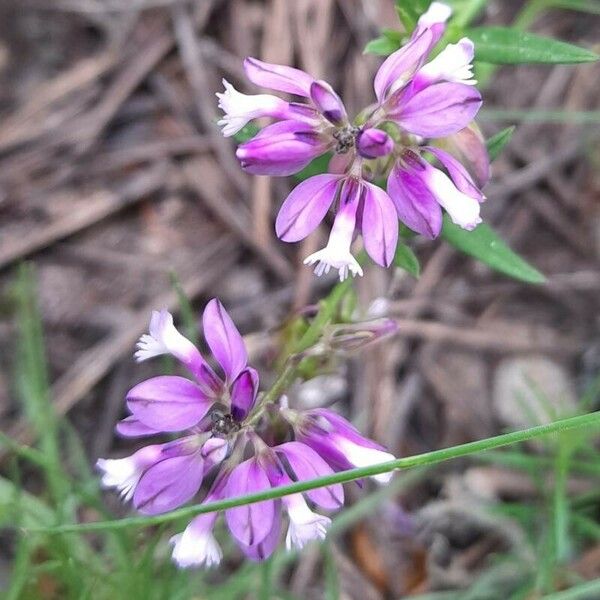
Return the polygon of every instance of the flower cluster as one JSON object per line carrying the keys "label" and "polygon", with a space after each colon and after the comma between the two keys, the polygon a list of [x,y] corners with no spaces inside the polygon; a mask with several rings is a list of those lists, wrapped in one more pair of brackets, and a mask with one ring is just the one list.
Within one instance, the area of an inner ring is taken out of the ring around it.
{"label": "flower cluster", "polygon": [[[383,448],[362,436],[349,422],[331,410],[321,409],[298,412],[284,405],[268,405],[268,415],[260,402],[258,373],[248,365],[248,355],[242,338],[220,301],[213,299],[206,306],[203,316],[204,337],[219,369],[213,369],[196,347],[175,328],[172,316],[165,310],[153,313],[148,334],[141,336],[136,354],[138,361],[165,354],[175,356],[193,377],[161,376],[144,381],[131,389],[126,399],[130,415],[117,425],[117,432],[126,437],[143,437],[164,434],[177,434],[176,438],[160,444],[147,445],[127,458],[97,460],[104,486],[114,488],[141,513],[151,515],[168,512],[189,501],[206,488],[202,502],[222,500],[325,475],[357,466],[365,466],[393,459]],[[225,510],[225,521],[235,541],[245,555],[254,560],[261,560],[271,555],[278,543],[283,511],[289,519],[286,541],[287,548],[300,548],[310,540],[324,538],[331,518],[313,511],[314,507],[330,512],[340,508],[344,501],[343,487],[338,484]],[[172,538],[174,560],[181,567],[218,564],[223,554],[212,532],[219,514],[207,513],[194,518],[183,532]],[[392,474],[383,474],[374,479],[386,482]]]}
{"label": "flower cluster", "polygon": [[[376,263],[388,267],[392,262],[398,238],[398,219],[414,231],[433,239],[439,234],[442,226],[442,208],[446,210],[453,222],[470,231],[480,222],[480,202],[485,199],[480,189],[489,179],[489,161],[483,139],[473,120],[483,102],[472,77],[473,43],[467,38],[446,46],[434,59],[427,61],[432,51],[443,35],[451,12],[448,6],[435,1],[420,19],[407,44],[384,60],[374,79],[375,102],[351,122],[341,99],[327,82],[315,79],[302,70],[246,58],[244,66],[247,77],[258,86],[301,97],[303,102],[287,101],[270,94],[248,95],[239,92],[225,80],[225,93],[218,94],[220,107],[225,113],[219,123],[225,136],[234,135],[251,120],[260,117],[272,117],[278,121],[265,127],[253,138],[239,146],[236,153],[244,170],[252,174],[282,176],[297,173],[323,153],[333,153],[328,173],[310,177],[298,185],[285,200],[276,219],[276,233],[285,242],[299,241],[315,230],[331,208],[335,206],[335,218],[326,247],[306,258],[304,263],[314,265],[318,276],[334,268],[339,270],[340,279],[363,272],[350,250],[355,235],[361,232],[365,250]],[[386,178],[386,191],[372,183]]]}

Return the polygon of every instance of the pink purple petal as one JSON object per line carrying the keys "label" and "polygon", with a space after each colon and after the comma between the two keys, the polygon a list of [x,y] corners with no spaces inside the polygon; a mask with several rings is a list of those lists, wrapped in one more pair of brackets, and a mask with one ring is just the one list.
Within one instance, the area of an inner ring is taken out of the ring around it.
{"label": "pink purple petal", "polygon": [[[271,530],[275,516],[275,508],[273,500],[269,500],[228,509],[224,514],[229,528],[232,534],[238,541],[247,546],[253,546],[264,540]],[[232,471],[227,482],[224,496],[234,498],[271,488],[268,476],[253,457],[241,463]]]}
{"label": "pink purple petal", "polygon": [[231,397],[231,411],[235,420],[239,422],[243,421],[249,413],[254,405],[258,391],[259,381],[258,373],[255,369],[248,367],[241,372],[232,384],[230,393]]}
{"label": "pink purple petal", "polygon": [[278,545],[281,529],[281,501],[275,501],[275,513],[271,529],[264,539],[258,543],[253,545],[248,545],[238,542],[239,547],[248,558],[256,562],[264,560],[270,557],[273,553]]}
{"label": "pink purple petal", "polygon": [[276,223],[276,233],[279,238],[287,242],[294,242],[303,239],[315,230],[324,218],[335,199],[336,191],[340,177],[332,174],[323,174],[311,177],[302,182],[292,190],[284,202],[277,216]]}
{"label": "pink purple petal", "polygon": [[433,35],[429,29],[423,29],[404,46],[389,56],[381,65],[375,76],[374,87],[377,98],[380,103],[384,102],[387,96],[405,86],[413,75],[424,63],[430,50]]}
{"label": "pink purple petal", "polygon": [[452,180],[458,189],[465,194],[482,202],[484,197],[480,190],[479,190],[468,172],[463,165],[450,154],[439,148],[429,146],[425,148],[437,158],[447,170]]}
{"label": "pink purple petal", "polygon": [[319,133],[308,123],[292,120],[272,124],[266,127],[256,136],[238,147],[236,155],[240,162],[243,169],[252,174],[261,175],[281,176],[294,174],[309,164],[311,160],[324,153],[332,145],[332,141]]}
{"label": "pink purple petal", "polygon": [[[202,482],[203,474],[203,461],[197,452],[187,452],[167,457],[148,468],[140,478],[133,497],[133,503],[137,510],[144,514],[153,515],[170,511],[189,501],[198,491]],[[178,452],[185,452],[182,447]]]}
{"label": "pink purple petal", "polygon": [[437,200],[425,184],[418,170],[411,168],[404,168],[400,165],[396,165],[390,173],[387,184],[387,191],[395,206],[400,220],[412,230],[432,239],[438,236],[441,230],[442,222],[442,212]]}
{"label": "pink purple petal", "polygon": [[250,57],[245,59],[244,63],[244,67],[246,74],[251,81],[257,85],[266,88],[306,97],[310,97],[310,86],[315,79],[302,70],[287,66],[274,64],[261,61],[255,58]]}
{"label": "pink purple petal", "polygon": [[130,390],[127,395],[127,404],[134,417],[144,425],[155,430],[169,432],[180,431],[193,427],[204,417],[214,402],[205,395],[199,386],[186,378],[175,376],[159,376],[142,382]]}
{"label": "pink purple petal", "polygon": [[428,87],[411,96],[406,103],[399,101],[399,105],[389,117],[410,133],[425,137],[439,138],[455,133],[468,125],[474,118],[482,104],[481,95],[474,87],[463,84],[443,82]]}
{"label": "pink purple petal", "polygon": [[366,193],[364,195],[364,202],[361,221],[361,228],[366,250],[370,257],[379,265],[387,267],[392,263],[397,244],[398,234],[398,222],[396,210],[392,201],[386,192],[377,186],[365,182]]}
{"label": "pink purple petal", "polygon": [[158,434],[160,431],[147,426],[134,416],[130,415],[117,423],[115,429],[118,434],[124,437],[144,437]]}
{"label": "pink purple petal", "polygon": [[205,338],[213,355],[223,370],[228,381],[233,381],[246,366],[248,358],[246,349],[242,338],[234,323],[221,303],[218,299],[212,299],[207,305],[203,314],[203,328]]}
{"label": "pink purple petal", "polygon": [[[276,451],[284,455],[293,472],[292,481],[304,481],[331,474],[333,471],[326,461],[307,445],[296,441],[282,444],[276,447]],[[334,485],[309,491],[305,494],[316,504],[326,510],[337,510],[343,505],[344,499],[343,487],[340,483]]]}
{"label": "pink purple petal", "polygon": [[347,114],[342,100],[328,83],[321,80],[312,82],[310,89],[310,95],[314,104],[321,114],[329,121],[334,124],[339,125],[347,121]]}

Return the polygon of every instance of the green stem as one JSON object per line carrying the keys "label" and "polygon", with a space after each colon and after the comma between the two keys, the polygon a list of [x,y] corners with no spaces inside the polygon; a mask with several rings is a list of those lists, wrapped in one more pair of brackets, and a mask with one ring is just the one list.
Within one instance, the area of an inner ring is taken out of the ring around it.
{"label": "green stem", "polygon": [[453,459],[533,439],[541,436],[581,427],[600,426],[600,411],[556,421],[555,422],[451,447],[366,467],[357,468],[310,480],[265,490],[245,496],[182,508],[163,515],[148,517],[133,517],[112,521],[66,525],[48,528],[31,528],[27,531],[59,533],[120,529],[135,526],[150,526],[185,518],[191,518],[197,515],[231,508],[261,501],[275,499],[289,494],[303,492],[338,483],[344,483],[396,470],[405,469],[434,464]]}
{"label": "green stem", "polygon": [[276,401],[293,383],[297,375],[300,364],[305,356],[301,354],[318,342],[324,329],[332,319],[339,304],[352,284],[352,277],[335,286],[327,298],[320,303],[320,309],[310,325],[298,342],[287,361],[283,370],[270,389],[262,397],[246,423],[250,425],[256,423],[267,405]]}
{"label": "green stem", "polygon": [[319,339],[323,329],[332,319],[339,304],[348,290],[352,285],[353,279],[349,278],[335,286],[327,298],[320,303],[320,310],[307,330],[299,341],[295,351],[301,353],[315,344]]}
{"label": "green stem", "polygon": [[462,30],[469,25],[483,9],[487,3],[488,0],[471,0],[456,17],[453,24]]}

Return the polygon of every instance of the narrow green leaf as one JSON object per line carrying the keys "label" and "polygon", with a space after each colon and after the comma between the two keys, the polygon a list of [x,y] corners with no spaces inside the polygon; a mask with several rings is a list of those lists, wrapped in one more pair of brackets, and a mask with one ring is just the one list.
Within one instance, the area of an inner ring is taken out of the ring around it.
{"label": "narrow green leaf", "polygon": [[340,583],[337,568],[332,550],[329,542],[325,542],[322,546],[322,551],[324,562],[324,568],[325,600],[337,600],[340,596]]}
{"label": "narrow green leaf", "polygon": [[331,153],[328,152],[312,160],[306,167],[296,174],[294,176],[296,180],[303,181],[313,176],[327,172],[329,162],[332,156]]}
{"label": "narrow green leaf", "polygon": [[26,531],[57,534],[62,533],[92,531],[101,531],[139,526],[151,526],[208,513],[281,497],[339,483],[344,483],[392,471],[437,464],[441,462],[538,438],[538,437],[584,427],[600,427],[600,410],[586,415],[580,415],[533,427],[459,445],[365,467],[355,468],[309,480],[298,481],[292,484],[268,489],[241,497],[230,498],[214,502],[181,508],[165,514],[147,517],[129,517],[111,521],[103,521],[64,525],[53,527],[27,528]]}
{"label": "narrow green leaf", "polygon": [[241,144],[249,140],[255,136],[260,130],[260,129],[256,124],[251,122],[246,125],[237,133],[234,136],[235,141]]}
{"label": "narrow green leaf", "polygon": [[550,64],[566,64],[592,62],[598,60],[598,55],[591,51],[568,43],[506,27],[478,27],[466,31],[466,35],[475,42],[475,59],[486,63],[501,64],[545,63]]}
{"label": "narrow green leaf", "polygon": [[507,109],[488,108],[480,110],[477,116],[479,121],[508,121],[527,122],[550,123],[594,124],[600,123],[600,111],[549,110],[531,109]]}
{"label": "narrow green leaf", "polygon": [[366,55],[368,53],[382,56],[388,56],[401,47],[399,43],[384,35],[381,36],[368,42],[363,51]]}
{"label": "narrow green leaf", "polygon": [[405,270],[416,278],[419,278],[420,274],[420,264],[412,249],[407,245],[401,242],[398,242],[394,258],[394,265]]}
{"label": "narrow green leaf", "polygon": [[515,126],[511,126],[502,130],[487,140],[486,141],[486,145],[490,161],[493,161],[500,155],[504,148],[509,142],[516,128]]}
{"label": "narrow green leaf", "polygon": [[199,332],[198,322],[196,314],[191,302],[182,286],[181,281],[177,273],[173,269],[170,273],[171,284],[175,290],[178,300],[181,315],[185,331],[185,335],[195,344],[198,344]]}
{"label": "narrow green leaf", "polygon": [[583,12],[591,14],[600,15],[600,0],[547,0],[546,5],[550,8],[559,8]]}
{"label": "narrow green leaf", "polygon": [[508,247],[498,234],[488,224],[481,224],[472,231],[467,231],[452,223],[448,216],[444,214],[444,222],[442,230],[442,237],[453,246],[464,253],[477,259],[498,271],[515,279],[534,284],[539,284],[545,281],[545,276]]}
{"label": "narrow green leaf", "polygon": [[396,0],[396,10],[399,18],[408,33],[411,33],[415,27],[419,17],[428,9],[432,1],[433,0]]}

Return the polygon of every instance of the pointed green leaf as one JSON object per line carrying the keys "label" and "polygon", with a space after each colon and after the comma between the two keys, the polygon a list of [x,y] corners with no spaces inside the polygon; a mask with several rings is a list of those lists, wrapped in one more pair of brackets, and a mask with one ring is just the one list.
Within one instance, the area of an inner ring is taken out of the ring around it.
{"label": "pointed green leaf", "polygon": [[417,279],[420,275],[420,264],[412,249],[407,245],[401,242],[398,242],[393,262],[395,266],[403,269],[412,275]]}
{"label": "pointed green leaf", "polygon": [[543,63],[552,64],[566,64],[592,62],[598,60],[598,55],[591,51],[568,43],[505,27],[478,27],[466,31],[466,35],[475,42],[475,59],[486,63],[501,64]]}
{"label": "pointed green leaf", "polygon": [[545,276],[528,263],[512,250],[508,246],[494,230],[488,224],[481,224],[472,231],[467,231],[452,223],[448,216],[444,214],[444,220],[442,232],[442,237],[453,246],[462,252],[486,264],[492,268],[508,276],[521,281],[534,284],[539,284],[545,281]]}
{"label": "pointed green leaf", "polygon": [[383,35],[370,41],[365,47],[363,53],[367,54],[368,53],[380,56],[387,56],[391,54],[400,47],[398,43]]}
{"label": "pointed green leaf", "polygon": [[494,161],[501,153],[510,140],[516,128],[515,126],[511,126],[502,130],[487,140],[486,141],[486,145],[490,161]]}
{"label": "pointed green leaf", "polygon": [[600,0],[547,0],[549,8],[560,8],[588,13],[598,15],[600,15]]}
{"label": "pointed green leaf", "polygon": [[415,27],[419,17],[429,8],[432,0],[396,0],[396,10],[400,20],[408,33],[411,33]]}

